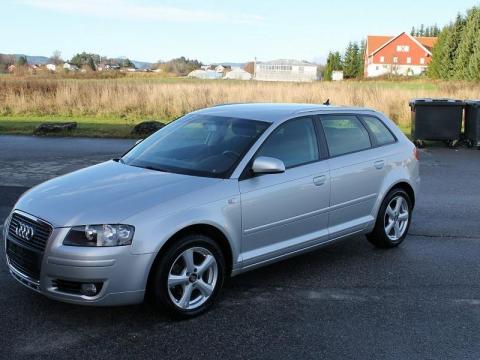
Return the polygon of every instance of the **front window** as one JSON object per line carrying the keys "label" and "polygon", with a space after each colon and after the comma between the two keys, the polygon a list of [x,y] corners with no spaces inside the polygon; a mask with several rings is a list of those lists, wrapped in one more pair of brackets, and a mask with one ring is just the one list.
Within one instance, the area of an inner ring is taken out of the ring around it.
{"label": "front window", "polygon": [[127,165],[136,166],[156,170],[191,175],[223,178],[228,176],[252,145],[270,124],[265,122],[236,118],[196,114],[192,114],[178,120],[151,136],[128,152],[122,159]]}
{"label": "front window", "polygon": [[274,130],[267,140],[263,144],[256,157],[263,156],[276,158],[283,161],[286,168],[290,168],[317,161],[319,160],[319,154],[317,140],[312,118],[306,117],[287,121]]}

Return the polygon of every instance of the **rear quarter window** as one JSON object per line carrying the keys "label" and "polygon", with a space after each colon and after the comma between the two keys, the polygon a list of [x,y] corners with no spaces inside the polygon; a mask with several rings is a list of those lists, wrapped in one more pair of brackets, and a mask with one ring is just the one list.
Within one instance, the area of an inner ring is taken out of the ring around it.
{"label": "rear quarter window", "polygon": [[383,122],[379,119],[375,117],[371,116],[361,116],[362,120],[364,121],[366,125],[374,136],[378,146],[390,144],[396,141],[393,135]]}

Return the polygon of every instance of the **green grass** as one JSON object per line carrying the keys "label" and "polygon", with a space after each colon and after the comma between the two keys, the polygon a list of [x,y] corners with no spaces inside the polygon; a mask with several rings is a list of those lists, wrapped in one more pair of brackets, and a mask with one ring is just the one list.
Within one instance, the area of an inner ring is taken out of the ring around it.
{"label": "green grass", "polygon": [[[54,133],[46,136],[62,136],[85,137],[122,138],[135,138],[139,137],[131,134],[134,125],[142,121],[152,120],[150,119],[144,119],[127,120],[116,118],[91,118],[85,117],[79,118],[75,118],[55,116],[42,117],[36,116],[24,116],[6,117],[0,116],[0,135],[33,135],[35,128],[42,123],[49,122],[69,122],[74,121],[78,123],[77,128],[73,131],[58,133]],[[399,127],[408,137],[410,134],[410,127]],[[169,121],[157,120],[166,123]]]}
{"label": "green grass", "polygon": [[55,116],[42,117],[36,116],[18,116],[0,117],[0,134],[19,135],[33,135],[35,128],[42,123],[49,122],[78,122],[76,130],[65,132],[52,134],[47,136],[68,136],[91,137],[135,138],[131,134],[134,125],[142,121],[141,119],[131,120],[127,120],[116,118],[91,118],[85,117],[79,118],[75,118]]}

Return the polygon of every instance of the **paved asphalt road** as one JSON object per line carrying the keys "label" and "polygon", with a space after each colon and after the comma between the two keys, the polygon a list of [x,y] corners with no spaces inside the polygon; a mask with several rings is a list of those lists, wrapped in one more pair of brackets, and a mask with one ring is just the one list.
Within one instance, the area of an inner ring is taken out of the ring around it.
{"label": "paved asphalt road", "polygon": [[[212,311],[198,318],[180,322],[171,321],[161,313],[146,305],[110,308],[89,308],[54,302],[32,292],[18,284],[10,277],[3,259],[0,263],[0,358],[7,358],[137,358],[182,359],[212,358],[379,359],[480,359],[480,152],[476,150],[433,148],[422,151],[421,169],[423,183],[409,236],[399,248],[387,251],[375,249],[362,237],[356,237],[321,250],[269,266],[234,278],[226,285],[219,303]],[[44,179],[121,154],[133,142],[125,140],[50,139],[0,136],[0,221],[4,218],[18,196],[27,188]]]}

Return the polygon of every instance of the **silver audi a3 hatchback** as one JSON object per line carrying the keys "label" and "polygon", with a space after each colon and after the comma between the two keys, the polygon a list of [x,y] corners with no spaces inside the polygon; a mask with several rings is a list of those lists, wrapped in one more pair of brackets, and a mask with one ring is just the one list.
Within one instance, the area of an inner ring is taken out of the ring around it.
{"label": "silver audi a3 hatchback", "polygon": [[50,180],[26,192],[18,201],[4,225],[5,250],[10,273],[22,284],[53,299],[85,305],[118,305],[142,302],[147,297],[174,315],[185,317],[194,316],[206,310],[214,303],[226,278],[355,235],[365,234],[370,243],[382,248],[394,248],[406,238],[420,180],[417,149],[391,121],[380,113],[368,109],[298,104],[235,104],[218,106],[193,112],[173,122],[135,146],[121,157]]}

